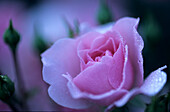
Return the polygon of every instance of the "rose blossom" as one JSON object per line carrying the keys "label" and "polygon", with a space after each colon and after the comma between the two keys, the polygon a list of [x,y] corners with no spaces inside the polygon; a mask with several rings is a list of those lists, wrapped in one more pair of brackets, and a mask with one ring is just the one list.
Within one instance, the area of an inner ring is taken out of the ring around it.
{"label": "rose blossom", "polygon": [[108,106],[107,110],[115,106],[119,107],[122,106],[133,96],[140,93],[147,95],[152,96],[159,92],[165,84],[166,80],[166,73],[162,71],[166,66],[162,67],[155,71],[150,74],[147,79],[143,83],[143,60],[141,52],[143,48],[144,44],[142,39],[136,30],[139,20],[134,18],[126,17],[117,21],[114,26],[110,29],[104,32],[96,31],[89,32],[75,39],[71,39],[67,38],[58,40],[52,47],[42,54],[43,70],[43,80],[50,84],[48,92],[51,98],[57,103],[65,107],[76,109],[80,109],[89,108],[90,106],[98,104],[104,106]]}

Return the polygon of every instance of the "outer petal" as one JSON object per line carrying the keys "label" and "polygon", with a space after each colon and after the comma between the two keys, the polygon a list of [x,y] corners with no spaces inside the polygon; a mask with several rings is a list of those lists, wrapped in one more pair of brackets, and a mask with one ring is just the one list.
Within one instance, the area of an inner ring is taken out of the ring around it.
{"label": "outer petal", "polygon": [[80,64],[79,59],[77,55],[76,49],[76,45],[77,45],[75,40],[69,39],[60,39],[50,48],[41,55],[42,56],[43,68],[43,78],[47,83],[52,84],[58,81],[64,80],[63,79],[63,77],[61,75],[64,73],[69,72],[72,76],[73,78],[76,75],[80,72]]}
{"label": "outer petal", "polygon": [[125,89],[130,90],[133,85],[133,79],[135,78],[133,78],[135,74],[133,73],[133,69],[131,63],[129,59],[128,51],[128,47],[129,46],[125,45],[125,53],[124,60],[123,75],[123,80],[120,87],[118,88],[122,88]]}
{"label": "outer petal", "polygon": [[166,82],[167,78],[166,73],[160,70],[162,70],[166,68],[166,66],[165,66],[163,67],[162,67],[155,71],[151,73],[140,88],[135,88],[132,90],[122,98],[119,100],[115,102],[114,101],[111,105],[110,104],[106,110],[108,110],[112,108],[114,106],[120,107],[127,103],[128,100],[129,102],[129,99],[136,95],[142,93],[140,94],[144,94],[150,96],[154,96],[156,94],[162,89]]}
{"label": "outer petal", "polygon": [[167,67],[165,66],[163,67],[162,67],[151,73],[147,78],[144,83],[141,87],[140,90],[143,94],[147,95],[152,96],[156,94],[162,89],[165,84],[167,80],[167,76],[165,72],[161,71]]}
{"label": "outer petal", "polygon": [[68,84],[67,85],[71,94],[73,98],[77,99],[81,98],[85,98],[89,100],[97,103],[98,104],[104,105],[106,106],[119,99],[127,93],[127,90],[111,90],[105,93],[96,95],[94,94],[89,93],[85,92],[82,92],[73,82],[73,81],[72,77],[68,74],[69,75],[62,75],[68,80]]}
{"label": "outer petal", "polygon": [[141,52],[143,48],[144,44],[142,39],[138,33],[136,29],[139,21],[139,19],[129,18],[130,17],[126,17],[124,18],[123,18],[117,21],[113,28],[113,30],[115,30],[119,32],[124,39],[129,48],[129,56],[132,63],[133,68],[135,68],[137,69],[134,69],[135,79],[134,77],[135,85],[134,83],[135,88],[136,86],[138,87],[142,85],[143,81],[143,60]]}
{"label": "outer petal", "polygon": [[72,76],[73,77],[79,73],[80,69],[79,61],[76,50],[77,50],[76,47],[77,45],[75,40],[69,39],[60,39],[62,40],[58,40],[50,49],[49,48],[46,52],[42,54],[42,61],[44,65],[43,68],[43,76],[44,80],[50,84],[52,85],[49,87],[49,91],[48,91],[51,98],[57,103],[63,106],[65,106],[71,108],[80,109],[89,107],[89,103],[88,103],[85,101],[80,99],[76,100],[72,98],[68,90],[67,86],[67,82],[65,78],[63,77],[62,76],[63,73],[69,72]]}
{"label": "outer petal", "polygon": [[50,86],[48,92],[49,92],[49,96],[57,103],[65,107],[77,109],[84,109],[89,107],[90,105],[91,107],[91,103],[85,100],[81,99],[74,99],[71,95],[67,87],[67,82],[65,78],[63,76],[63,78],[65,81],[61,83],[60,82],[59,80],[55,83]]}

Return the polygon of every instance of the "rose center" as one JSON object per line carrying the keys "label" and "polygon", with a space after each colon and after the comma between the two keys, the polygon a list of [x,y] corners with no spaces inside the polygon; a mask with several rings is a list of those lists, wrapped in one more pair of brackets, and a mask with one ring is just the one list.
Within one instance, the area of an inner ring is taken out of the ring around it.
{"label": "rose center", "polygon": [[97,62],[101,62],[102,57],[105,56],[112,56],[114,55],[110,52],[112,51],[106,50],[102,55],[95,57],[94,61]]}

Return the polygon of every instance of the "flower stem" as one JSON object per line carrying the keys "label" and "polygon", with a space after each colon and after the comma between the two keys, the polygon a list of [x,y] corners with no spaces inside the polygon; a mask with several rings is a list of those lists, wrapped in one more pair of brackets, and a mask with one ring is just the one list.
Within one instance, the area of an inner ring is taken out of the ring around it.
{"label": "flower stem", "polygon": [[13,102],[12,98],[7,102],[6,102],[13,112],[17,112],[21,110],[16,106],[16,105],[14,101]]}
{"label": "flower stem", "polygon": [[24,83],[23,78],[20,73],[19,67],[18,64],[19,66],[16,53],[16,47],[15,49],[11,49],[13,57],[14,62],[15,70],[17,81],[18,90],[19,98],[20,98],[22,103],[21,102],[21,106],[23,109],[28,111],[28,107],[26,102],[25,99],[26,101],[25,96],[26,92],[25,88],[25,84]]}

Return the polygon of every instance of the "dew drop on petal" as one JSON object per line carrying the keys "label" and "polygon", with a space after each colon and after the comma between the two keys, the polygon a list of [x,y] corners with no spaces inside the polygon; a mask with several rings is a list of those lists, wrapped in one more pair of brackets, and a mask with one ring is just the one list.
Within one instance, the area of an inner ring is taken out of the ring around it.
{"label": "dew drop on petal", "polygon": [[160,78],[159,76],[159,82],[163,81],[162,80],[161,76]]}
{"label": "dew drop on petal", "polygon": [[140,89],[142,93],[147,95],[152,96],[156,94],[162,89],[165,84],[167,80],[167,76],[165,72],[161,71],[162,70],[167,67],[165,66],[163,67],[162,67],[151,73],[147,78],[144,83],[141,87]]}

